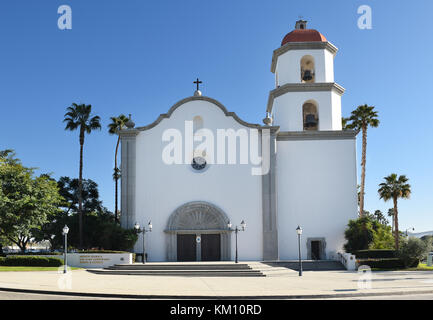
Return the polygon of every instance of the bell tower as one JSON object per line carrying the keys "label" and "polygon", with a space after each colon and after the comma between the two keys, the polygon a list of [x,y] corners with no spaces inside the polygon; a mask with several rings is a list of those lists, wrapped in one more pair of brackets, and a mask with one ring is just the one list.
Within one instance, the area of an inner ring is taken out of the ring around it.
{"label": "bell tower", "polygon": [[282,39],[281,47],[273,51],[271,70],[275,75],[275,89],[271,91],[268,100],[267,111],[272,115],[273,125],[279,125],[281,131],[331,131],[342,130],[341,117],[341,97],[345,89],[334,82],[334,58],[338,49],[332,44],[317,30],[307,28],[307,21],[301,20],[296,22],[295,28]]}

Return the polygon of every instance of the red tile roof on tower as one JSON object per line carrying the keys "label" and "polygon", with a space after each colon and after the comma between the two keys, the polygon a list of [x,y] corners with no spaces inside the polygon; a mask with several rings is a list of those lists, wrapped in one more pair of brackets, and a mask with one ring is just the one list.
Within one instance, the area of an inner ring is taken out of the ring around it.
{"label": "red tile roof on tower", "polygon": [[316,30],[312,29],[296,29],[286,35],[282,41],[281,46],[283,46],[288,43],[295,42],[327,42],[327,40],[321,33]]}

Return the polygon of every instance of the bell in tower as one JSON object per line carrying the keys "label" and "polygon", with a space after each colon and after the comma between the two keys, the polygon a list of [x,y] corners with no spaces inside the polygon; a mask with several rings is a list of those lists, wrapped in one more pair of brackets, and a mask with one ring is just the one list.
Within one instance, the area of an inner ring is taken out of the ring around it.
{"label": "bell in tower", "polygon": [[302,29],[307,29],[307,22],[308,21],[300,19],[302,20],[300,20],[296,21],[295,29],[300,30],[298,29],[304,30]]}

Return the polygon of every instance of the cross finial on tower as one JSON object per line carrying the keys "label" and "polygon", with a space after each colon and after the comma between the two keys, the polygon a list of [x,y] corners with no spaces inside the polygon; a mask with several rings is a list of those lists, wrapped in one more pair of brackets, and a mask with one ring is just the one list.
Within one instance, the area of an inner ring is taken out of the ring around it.
{"label": "cross finial on tower", "polygon": [[199,91],[199,84],[200,84],[203,82],[199,80],[199,78],[197,78],[197,80],[192,83],[196,84],[196,90]]}

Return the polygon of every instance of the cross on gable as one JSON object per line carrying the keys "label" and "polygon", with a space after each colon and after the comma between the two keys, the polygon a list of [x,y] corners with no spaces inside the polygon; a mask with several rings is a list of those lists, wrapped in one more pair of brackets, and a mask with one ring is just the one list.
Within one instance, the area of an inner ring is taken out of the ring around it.
{"label": "cross on gable", "polygon": [[197,80],[192,83],[196,84],[197,88],[197,91],[199,91],[199,84],[200,84],[203,82],[199,80],[199,78],[197,78]]}

